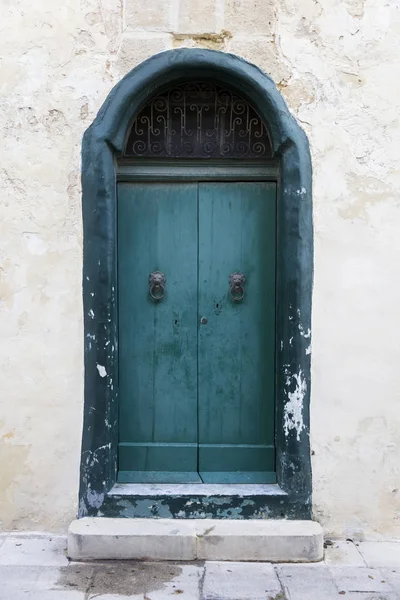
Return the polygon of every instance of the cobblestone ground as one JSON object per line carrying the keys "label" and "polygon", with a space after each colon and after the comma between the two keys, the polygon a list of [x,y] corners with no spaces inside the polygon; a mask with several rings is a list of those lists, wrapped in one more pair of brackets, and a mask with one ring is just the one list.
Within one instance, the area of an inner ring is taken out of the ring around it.
{"label": "cobblestone ground", "polygon": [[389,600],[400,599],[400,542],[366,542],[355,544],[350,541],[335,541],[326,548],[325,561],[310,565],[214,562],[196,563],[162,562],[139,562],[135,561],[80,563],[69,562],[66,556],[66,539],[62,537],[51,537],[40,535],[0,535],[0,600],[164,600],[176,598],[182,600],[330,600],[344,598],[356,600]]}

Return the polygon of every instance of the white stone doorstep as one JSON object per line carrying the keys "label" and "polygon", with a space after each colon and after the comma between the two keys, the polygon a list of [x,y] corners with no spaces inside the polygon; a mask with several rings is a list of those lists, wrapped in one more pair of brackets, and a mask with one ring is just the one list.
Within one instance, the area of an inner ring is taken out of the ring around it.
{"label": "white stone doorstep", "polygon": [[71,522],[68,533],[68,556],[74,560],[119,559],[194,560],[231,561],[306,562],[316,562],[323,559],[323,532],[321,526],[313,521],[269,520],[158,519],[92,518],[87,517]]}

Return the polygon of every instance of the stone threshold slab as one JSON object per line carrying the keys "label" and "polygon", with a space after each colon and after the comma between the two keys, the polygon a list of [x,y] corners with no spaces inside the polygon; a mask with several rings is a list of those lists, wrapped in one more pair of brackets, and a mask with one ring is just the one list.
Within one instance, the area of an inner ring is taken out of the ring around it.
{"label": "stone threshold slab", "polygon": [[323,559],[323,532],[321,526],[314,521],[270,520],[161,519],[135,519],[92,517],[85,517],[71,523],[68,533],[68,556],[73,560],[121,559],[182,560],[251,561],[286,562],[316,562]]}
{"label": "stone threshold slab", "polygon": [[144,496],[148,497],[167,496],[226,496],[230,497],[235,496],[287,496],[287,493],[282,490],[278,484],[206,484],[202,483],[184,484],[146,484],[116,483],[108,493],[108,496]]}

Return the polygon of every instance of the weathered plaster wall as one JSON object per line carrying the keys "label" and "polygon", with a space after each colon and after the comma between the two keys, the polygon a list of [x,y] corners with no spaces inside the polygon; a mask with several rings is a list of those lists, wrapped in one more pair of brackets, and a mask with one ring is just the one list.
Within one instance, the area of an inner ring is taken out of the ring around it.
{"label": "weathered plaster wall", "polygon": [[0,319],[0,519],[4,528],[64,530],[76,512],[83,397],[81,279],[80,143],[82,135],[113,85],[133,66],[158,51],[181,46],[206,47],[232,52],[252,61],[271,75],[310,138],[314,172],[315,278],[313,318],[313,380],[311,413],[315,514],[329,533],[339,535],[400,536],[400,388],[398,384],[400,279],[399,192],[400,2],[351,0],[147,0],[81,0],[0,0],[0,121],[1,135],[0,186],[1,294]]}

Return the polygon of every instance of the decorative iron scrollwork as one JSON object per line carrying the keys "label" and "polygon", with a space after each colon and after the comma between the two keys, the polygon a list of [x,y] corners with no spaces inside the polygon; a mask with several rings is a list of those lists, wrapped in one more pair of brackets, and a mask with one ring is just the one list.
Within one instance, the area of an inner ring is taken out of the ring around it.
{"label": "decorative iron scrollwork", "polygon": [[237,94],[226,88],[206,82],[192,82],[175,86],[153,98],[141,111],[133,121],[124,156],[143,157],[204,158],[243,158],[250,159],[272,157],[272,149],[269,134],[263,121],[249,102]]}

